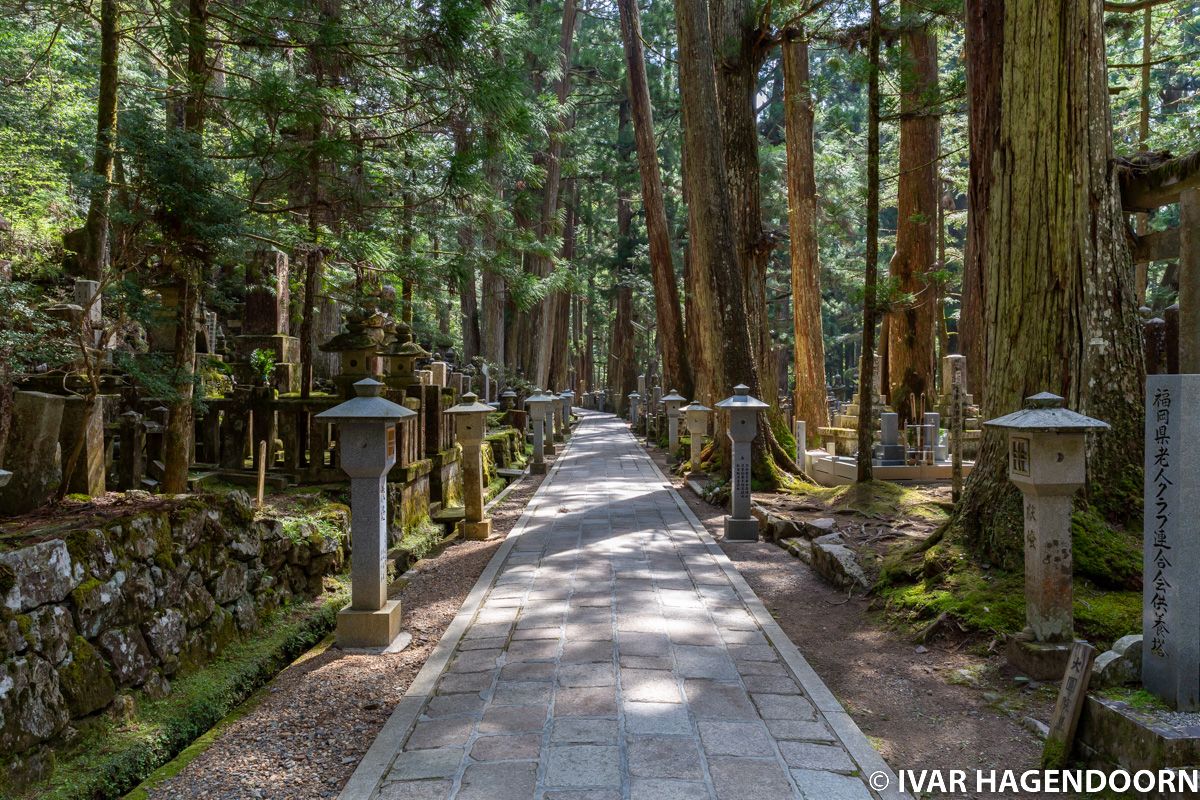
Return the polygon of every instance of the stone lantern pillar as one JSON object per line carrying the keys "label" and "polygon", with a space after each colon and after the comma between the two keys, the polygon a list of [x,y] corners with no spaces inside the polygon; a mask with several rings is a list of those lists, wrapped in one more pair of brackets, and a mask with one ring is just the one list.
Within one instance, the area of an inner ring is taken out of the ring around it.
{"label": "stone lantern pillar", "polygon": [[563,391],[560,395],[562,399],[563,421],[564,432],[569,431],[571,426],[571,412],[575,395],[574,391],[568,389]]}
{"label": "stone lantern pillar", "polygon": [[447,413],[454,415],[457,440],[463,449],[463,479],[465,503],[465,517],[462,528],[466,539],[485,540],[490,534],[490,519],[484,518],[484,483],[482,449],[486,432],[487,416],[492,410],[490,406],[479,403],[476,395],[468,391],[463,395],[459,404],[448,409]]}
{"label": "stone lantern pillar", "polygon": [[605,412],[606,392],[603,390],[596,391],[597,410],[601,412]]}
{"label": "stone lantern pillar", "polygon": [[1071,517],[1074,495],[1086,482],[1085,435],[1090,431],[1109,429],[1106,423],[1063,408],[1063,397],[1044,392],[1027,398],[1025,409],[985,422],[985,426],[1008,432],[1009,479],[1023,493],[1024,513],[1026,630],[1009,640],[1009,659],[1034,679],[1050,679],[1062,676],[1073,637]]}
{"label": "stone lantern pillar", "polygon": [[700,462],[703,439],[708,429],[708,422],[711,409],[698,402],[694,401],[682,410],[684,414],[690,438],[690,455],[691,473],[700,473]]}
{"label": "stone lantern pillar", "polygon": [[628,395],[630,403],[630,420],[632,432],[636,433],[638,427],[639,403],[642,396],[637,392],[633,392]]}
{"label": "stone lantern pillar", "polygon": [[535,394],[525,399],[525,404],[530,416],[534,438],[533,445],[533,462],[530,468],[532,474],[546,474],[545,456],[546,452],[545,443],[546,422],[548,413],[554,398],[537,390]]}
{"label": "stone lantern pillar", "polygon": [[678,448],[680,409],[683,404],[687,402],[685,398],[678,394],[677,390],[672,389],[669,394],[662,396],[661,401],[664,405],[668,421],[669,454],[673,458]]}
{"label": "stone lantern pillar", "polygon": [[380,397],[384,384],[368,378],[354,384],[356,397],[315,416],[322,421],[337,423],[339,428],[338,450],[341,466],[351,478],[352,518],[351,545],[351,604],[338,613],[336,635],[339,646],[357,648],[386,648],[398,637],[401,619],[400,600],[388,600],[386,558],[387,550],[386,477],[397,458],[397,422],[406,417],[415,416],[415,412]]}
{"label": "stone lantern pillar", "polygon": [[727,410],[729,414],[728,434],[732,444],[732,473],[730,498],[731,512],[725,519],[724,533],[726,539],[756,541],[758,534],[758,521],[751,513],[751,445],[757,434],[757,415],[759,411],[768,408],[767,404],[749,395],[749,387],[740,384],[734,388],[734,395],[717,403],[715,407]]}

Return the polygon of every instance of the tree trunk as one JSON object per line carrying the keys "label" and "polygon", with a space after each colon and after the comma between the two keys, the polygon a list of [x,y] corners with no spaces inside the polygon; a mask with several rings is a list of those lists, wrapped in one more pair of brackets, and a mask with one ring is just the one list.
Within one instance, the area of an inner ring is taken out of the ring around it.
{"label": "tree trunk", "polygon": [[[569,384],[568,366],[571,338],[569,325],[571,293],[567,291],[558,292],[551,298],[548,334],[553,345],[550,349],[550,361],[546,388],[556,393],[572,388]],[[564,265],[570,265],[574,258],[578,195],[577,182],[569,178],[564,188],[564,195],[568,198],[560,259]]]}
{"label": "tree trunk", "polygon": [[[578,26],[577,0],[564,0],[559,48],[561,74],[556,84],[557,110],[551,123],[546,161],[546,178],[543,188],[541,216],[537,234],[544,246],[551,247],[558,233],[557,220],[564,138],[570,127],[571,117],[567,116],[565,110],[570,88],[570,78],[574,37]],[[533,383],[548,389],[550,366],[554,347],[565,347],[565,342],[555,341],[552,337],[555,318],[554,303],[548,296],[535,310],[532,330],[538,333],[535,343]],[[532,261],[534,275],[540,278],[546,278],[551,270],[551,259],[537,254]]]}
{"label": "tree trunk", "polygon": [[[719,119],[733,236],[744,284],[745,301],[749,315],[751,343],[756,373],[765,376],[772,372],[769,325],[767,317],[766,271],[772,245],[764,234],[762,218],[757,116],[758,74],[763,52],[756,46],[759,35],[753,3],[749,0],[712,0],[710,15],[714,47]],[[753,388],[761,399],[774,405],[777,393],[773,381],[768,380]]]}
{"label": "tree trunk", "polygon": [[814,114],[810,82],[808,41],[803,30],[787,30],[781,46],[786,134],[791,276],[794,338],[795,403],[794,412],[797,419],[806,420],[809,438],[816,438],[819,428],[827,425],[825,360],[821,310],[820,270],[816,221],[816,195],[814,153]]}
{"label": "tree trunk", "polygon": [[879,0],[871,0],[868,53],[869,57],[867,161],[866,255],[864,289],[862,348],[858,382],[859,412],[857,465],[857,482],[871,481],[873,475],[872,452],[873,438],[875,347],[875,330],[877,322],[877,278],[879,210],[880,89],[879,85],[880,31],[881,25]]}
{"label": "tree trunk", "polygon": [[[635,337],[633,322],[634,311],[632,281],[633,277],[631,262],[634,246],[632,235],[632,203],[626,180],[617,180],[617,230],[616,253],[617,268],[615,280],[616,306],[608,362],[609,389],[612,394],[613,408],[619,413],[627,407],[627,395],[635,390],[637,371]],[[618,146],[619,168],[624,171],[632,154],[628,146],[631,121],[628,100],[622,100],[618,106]]]}
{"label": "tree trunk", "polygon": [[939,127],[937,112],[937,39],[928,27],[913,27],[923,7],[919,0],[902,0],[900,7],[904,31],[901,37],[901,107],[899,153],[898,209],[896,249],[889,267],[893,282],[903,299],[891,309],[888,348],[888,382],[884,387],[893,409],[899,413],[901,426],[919,420],[918,416],[935,401],[935,311],[936,287],[930,275],[935,269],[937,240]]}
{"label": "tree trunk", "polygon": [[[493,267],[488,267],[485,262],[483,267],[482,290],[481,348],[484,360],[496,366],[505,366],[505,309],[507,300],[504,277]],[[495,196],[494,201],[499,202],[503,199],[499,145],[494,130],[489,128],[485,134],[488,151],[483,168],[485,181]],[[497,260],[499,247],[498,222],[495,211],[489,207],[483,219],[482,238],[483,257],[493,263]]]}
{"label": "tree trunk", "polygon": [[118,108],[119,25],[120,9],[118,0],[101,0],[100,9],[101,49],[97,109],[97,129],[92,173],[96,182],[91,192],[88,212],[85,224],[86,239],[85,252],[80,255],[83,276],[94,281],[102,281],[109,254],[109,212],[117,134]]}
{"label": "tree trunk", "polygon": [[[1065,397],[1067,406],[1111,423],[1112,429],[1090,441],[1088,501],[1116,523],[1134,523],[1141,518],[1142,414],[1144,368],[1135,302],[1135,282],[1113,162],[1102,4],[1097,0],[1061,2],[1059,14],[1048,14],[1037,0],[1007,2],[1003,30],[1003,76],[998,134],[999,149],[989,195],[985,321],[989,328],[987,392],[982,409],[986,419],[1020,408],[1024,397],[1046,389]],[[1006,479],[1007,452],[1003,435],[986,433],[977,464],[968,482],[957,519],[973,549],[999,563],[1018,565],[1022,555],[1020,499]]]}
{"label": "tree trunk", "polygon": [[[1150,129],[1151,95],[1152,28],[1153,8],[1149,6],[1143,12],[1142,45],[1142,62],[1140,72],[1139,101],[1139,152],[1147,152]],[[1140,307],[1145,304],[1148,277],[1149,261],[1143,260],[1135,263],[1136,285],[1136,301]],[[1135,216],[1135,227],[1138,237],[1143,236],[1149,232],[1149,213],[1140,213]]]}
{"label": "tree trunk", "polygon": [[[461,216],[458,233],[459,268],[457,272],[457,288],[459,296],[463,347],[461,363],[468,364],[481,353],[480,331],[474,262],[475,253],[474,240],[474,225],[465,202],[458,208]],[[469,148],[469,132],[465,121],[457,119],[454,127],[456,156],[463,156]]]}
{"label": "tree trunk", "polygon": [[962,300],[958,332],[959,352],[967,357],[968,389],[980,403],[986,395],[985,377],[987,372],[986,354],[989,333],[984,324],[985,285],[988,272],[987,252],[989,199],[992,186],[993,164],[999,148],[1000,89],[1003,72],[1001,32],[1004,26],[1004,0],[966,0],[965,48],[968,89],[969,167],[968,200],[968,226],[962,284]]}
{"label": "tree trunk", "polygon": [[[163,492],[169,494],[185,492],[194,430],[193,409],[199,276],[207,259],[206,243],[186,242],[178,264],[180,272],[177,281],[178,298],[173,375],[175,396],[169,406],[169,420],[164,443],[164,469]],[[184,129],[191,135],[196,159],[204,158],[203,141],[209,72],[207,54],[208,0],[189,0],[186,32],[188,45],[187,64],[188,93],[184,105]]]}
{"label": "tree trunk", "polygon": [[640,173],[655,297],[655,306],[663,360],[664,388],[673,388],[691,398],[694,388],[684,340],[684,330],[663,195],[663,189],[654,135],[652,110],[643,52],[639,12],[636,0],[618,0],[628,79],[628,93],[632,114]]}

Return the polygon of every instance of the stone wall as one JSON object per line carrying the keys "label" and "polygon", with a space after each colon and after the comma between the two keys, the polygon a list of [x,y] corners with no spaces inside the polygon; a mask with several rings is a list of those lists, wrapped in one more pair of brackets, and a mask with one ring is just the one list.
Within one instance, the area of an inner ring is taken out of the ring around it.
{"label": "stone wall", "polygon": [[240,635],[254,632],[262,616],[297,596],[310,597],[322,592],[323,576],[338,570],[344,562],[348,512],[336,509],[322,525],[306,520],[255,519],[249,496],[239,490],[226,497],[204,496],[162,503],[154,508],[89,526],[31,536],[23,545],[0,552],[0,753],[17,756],[69,732],[71,720],[102,711],[124,690],[140,687],[155,697],[170,692],[170,679],[204,665]]}

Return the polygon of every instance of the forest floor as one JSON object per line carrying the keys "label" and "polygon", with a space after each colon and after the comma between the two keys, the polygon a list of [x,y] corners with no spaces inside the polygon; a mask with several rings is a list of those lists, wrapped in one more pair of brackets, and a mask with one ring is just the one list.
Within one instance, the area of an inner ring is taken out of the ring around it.
{"label": "forest floor", "polygon": [[148,796],[157,800],[200,800],[238,798],[275,798],[296,800],[336,797],[433,649],[501,542],[518,520],[543,478],[529,475],[491,510],[493,536],[485,542],[459,541],[405,573],[408,583],[400,595],[403,611],[403,627],[414,639],[404,651],[389,656],[348,654],[330,646],[318,647],[283,671],[239,710],[203,752],[185,764],[174,762],[159,773],[175,773],[149,790]]}
{"label": "forest floor", "polygon": [[[881,611],[879,598],[850,594],[829,584],[809,566],[772,542],[736,543],[721,540],[724,509],[702,500],[671,472],[662,449],[650,447],[652,457],[749,583],[791,639],[894,769],[1024,770],[1038,767],[1043,743],[1024,719],[1048,720],[1058,687],[1018,680],[990,638],[946,629],[922,645],[915,642],[910,628]],[[909,521],[910,535],[933,532],[927,518],[920,512]],[[879,526],[905,528],[904,519],[883,520],[876,515]],[[974,795],[938,794],[942,797],[970,797]],[[756,503],[772,496],[755,494]],[[1011,797],[1047,797],[1030,793]],[[892,541],[908,536],[885,537]]]}

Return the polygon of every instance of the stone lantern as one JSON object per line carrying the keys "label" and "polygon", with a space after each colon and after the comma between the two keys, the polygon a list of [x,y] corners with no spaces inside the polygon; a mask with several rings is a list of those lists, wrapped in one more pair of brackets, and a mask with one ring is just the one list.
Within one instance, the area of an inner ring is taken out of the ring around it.
{"label": "stone lantern", "polygon": [[492,411],[491,407],[478,402],[476,394],[467,391],[462,397],[460,403],[448,409],[446,413],[454,415],[457,440],[463,447],[463,479],[465,502],[465,517],[462,528],[466,539],[485,540],[490,534],[490,519],[485,519],[483,510],[484,500],[483,467],[482,449],[486,433],[487,415]]}
{"label": "stone lantern", "polygon": [[672,389],[669,393],[661,397],[660,401],[664,407],[668,422],[669,453],[673,458],[678,446],[680,410],[683,404],[688,401],[678,393],[676,389]]}
{"label": "stone lantern", "polygon": [[414,367],[418,359],[428,358],[431,354],[414,341],[409,325],[401,321],[396,324],[390,343],[377,354],[384,358],[386,366],[386,382],[390,388],[401,390],[420,382]]}
{"label": "stone lantern", "polygon": [[352,519],[351,542],[351,604],[337,616],[337,643],[344,648],[387,648],[398,637],[401,619],[400,600],[388,600],[386,559],[387,549],[387,475],[397,458],[397,422],[416,413],[381,397],[384,384],[368,378],[354,384],[356,397],[316,415],[316,419],[339,424],[338,452],[341,466],[351,478]]}
{"label": "stone lantern", "polygon": [[732,444],[732,476],[730,497],[731,513],[725,518],[724,533],[726,539],[756,541],[758,534],[758,521],[751,513],[751,445],[757,434],[757,416],[759,411],[768,408],[767,404],[749,395],[749,387],[741,383],[734,388],[734,395],[717,403],[715,407],[727,410],[729,414],[728,434]]}
{"label": "stone lantern", "polygon": [[1009,641],[1009,658],[1034,679],[1048,679],[1061,677],[1073,638],[1071,517],[1074,494],[1086,483],[1086,433],[1110,428],[1106,423],[1063,408],[1063,398],[1048,392],[1027,397],[1025,409],[983,423],[989,427],[1008,432],[1008,478],[1023,493],[1024,515],[1026,630]]}
{"label": "stone lantern", "polygon": [[630,417],[631,427],[635,433],[638,425],[639,402],[642,396],[637,392],[633,392],[628,395],[630,403]]}
{"label": "stone lantern", "polygon": [[353,386],[364,378],[374,378],[377,352],[384,339],[384,318],[366,298],[362,306],[347,314],[346,321],[347,330],[335,336],[329,341],[319,345],[321,352],[335,352],[340,354],[340,372],[334,379],[343,397],[349,399],[356,395]]}
{"label": "stone lantern", "polygon": [[517,393],[510,388],[500,394],[500,405],[501,409],[506,411],[511,410],[515,407]]}
{"label": "stone lantern", "polygon": [[700,473],[700,462],[703,439],[708,429],[708,422],[711,409],[694,400],[692,403],[682,409],[690,437],[690,455],[691,473]]}
{"label": "stone lantern", "polygon": [[530,416],[534,436],[533,447],[533,456],[534,460],[531,466],[531,474],[546,474],[545,456],[546,452],[545,439],[547,416],[551,406],[555,400],[553,396],[542,394],[540,389],[524,401]]}

